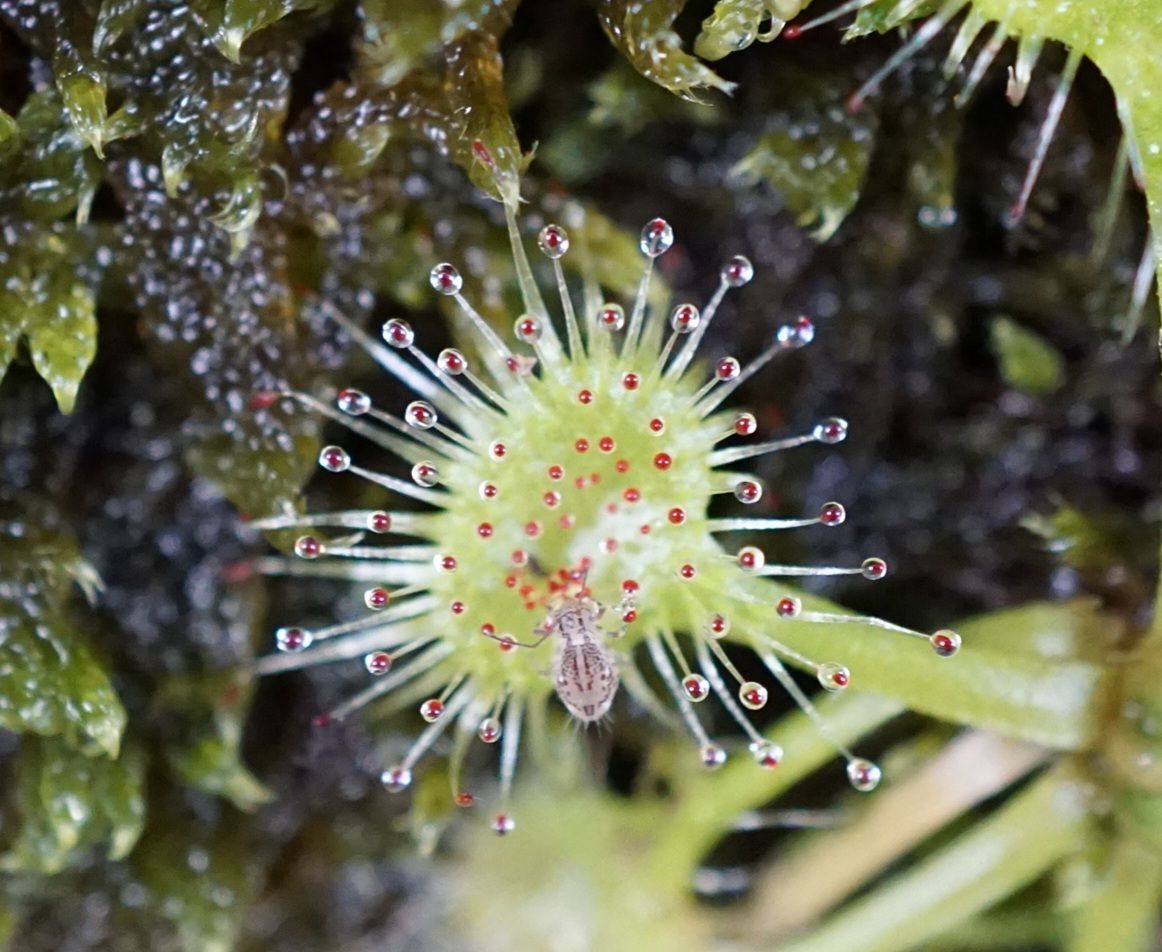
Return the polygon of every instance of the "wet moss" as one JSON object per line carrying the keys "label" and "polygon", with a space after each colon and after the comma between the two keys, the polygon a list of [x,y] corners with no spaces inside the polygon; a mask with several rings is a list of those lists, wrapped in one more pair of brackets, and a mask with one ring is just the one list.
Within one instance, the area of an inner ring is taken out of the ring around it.
{"label": "wet moss", "polygon": [[[756,308],[727,301],[711,342],[718,353],[750,354],[785,319],[811,312],[821,332],[811,361],[743,394],[766,424],[801,425],[843,411],[854,434],[841,458],[776,460],[763,469],[772,514],[843,498],[854,518],[811,545],[810,561],[847,563],[875,550],[900,571],[873,592],[838,584],[827,594],[910,625],[1055,596],[1098,595],[1125,620],[1144,618],[1152,589],[1162,435],[1154,353],[1116,343],[1146,229],[1140,192],[1115,193],[1099,259],[1092,255],[1119,137],[1113,94],[1095,70],[1083,68],[1025,222],[1005,225],[1051,91],[1040,72],[1018,110],[1003,103],[1003,64],[991,70],[968,108],[955,110],[940,77],[944,47],[910,61],[854,119],[840,104],[899,44],[894,33],[843,46],[825,32],[776,46],[741,42],[798,12],[798,4],[727,3],[692,42],[715,5],[673,2],[536,5],[240,0],[0,0],[0,495],[5,543],[0,562],[0,710],[6,864],[16,871],[1,917],[16,950],[330,948],[401,932],[428,879],[405,862],[399,803],[385,802],[369,778],[398,737],[393,721],[312,734],[309,719],[360,676],[344,670],[253,685],[237,673],[268,640],[267,599],[322,619],[344,592],[323,582],[259,580],[245,566],[265,545],[239,519],[298,505],[319,444],[319,421],[268,397],[291,387],[321,392],[352,379],[382,387],[325,316],[328,304],[365,328],[404,311],[433,329],[444,326],[424,282],[434,259],[464,260],[466,286],[484,314],[499,321],[517,308],[496,198],[517,206],[530,234],[548,217],[563,219],[604,287],[622,297],[638,280],[632,234],[647,217],[668,215],[680,239],[662,277],[695,301],[711,289],[695,282],[736,250],[757,261]],[[659,745],[627,711],[608,746],[625,742],[643,776]],[[411,819],[439,851],[447,817],[434,808]],[[888,2],[860,13],[859,32],[883,31]],[[104,581],[94,607],[75,584]],[[797,542],[780,542],[769,555],[801,556]]]}

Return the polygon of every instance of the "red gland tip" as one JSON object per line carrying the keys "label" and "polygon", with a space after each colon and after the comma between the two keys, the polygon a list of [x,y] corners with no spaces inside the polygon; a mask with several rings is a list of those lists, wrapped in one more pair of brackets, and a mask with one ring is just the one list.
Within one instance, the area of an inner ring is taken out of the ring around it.
{"label": "red gland tip", "polygon": [[252,394],[249,401],[249,406],[252,411],[256,411],[268,409],[278,400],[279,396],[278,392],[274,391],[259,391]]}
{"label": "red gland tip", "polygon": [[472,141],[472,150],[476,157],[484,164],[491,169],[495,169],[495,161],[488,147],[480,140],[477,139]]}

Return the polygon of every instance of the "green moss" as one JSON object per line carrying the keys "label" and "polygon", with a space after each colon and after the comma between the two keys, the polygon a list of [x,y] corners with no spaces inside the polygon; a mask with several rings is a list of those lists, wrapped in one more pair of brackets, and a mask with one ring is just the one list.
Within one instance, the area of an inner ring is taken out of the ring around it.
{"label": "green moss", "polygon": [[61,738],[64,744],[91,756],[116,757],[127,717],[103,667],[94,656],[85,633],[70,612],[67,604],[74,584],[95,597],[98,581],[66,531],[45,526],[46,516],[41,506],[28,507],[12,499],[0,501],[0,536],[5,542],[0,560],[0,575],[6,582],[0,589],[0,620],[5,636],[0,646],[0,726],[12,731]]}

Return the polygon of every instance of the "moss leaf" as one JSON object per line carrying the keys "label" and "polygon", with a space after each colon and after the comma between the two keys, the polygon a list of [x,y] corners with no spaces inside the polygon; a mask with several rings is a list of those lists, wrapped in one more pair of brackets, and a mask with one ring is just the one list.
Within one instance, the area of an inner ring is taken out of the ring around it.
{"label": "moss leaf", "polygon": [[250,896],[242,846],[225,835],[199,836],[193,832],[193,825],[180,814],[170,814],[151,824],[149,831],[132,857],[133,866],[150,895],[150,904],[174,925],[183,947],[189,952],[233,952]]}
{"label": "moss leaf", "polygon": [[500,55],[498,37],[477,31],[450,46],[447,52],[447,72],[444,85],[450,119],[460,128],[448,144],[453,158],[467,171],[474,184],[495,198],[514,205],[519,199],[519,176],[526,164],[509,112],[503,84],[503,62]]}
{"label": "moss leaf", "polygon": [[851,117],[843,110],[840,81],[830,82],[813,77],[797,76],[792,80],[800,94],[795,97],[793,112],[774,113],[765,131],[733,169],[733,174],[750,183],[765,182],[779,191],[800,225],[811,228],[814,239],[826,242],[856,204],[871,156],[876,122],[871,110],[866,109]]}
{"label": "moss leaf", "polygon": [[428,0],[365,0],[361,5],[362,37],[357,49],[363,71],[377,85],[392,86],[444,46],[457,42],[472,31],[497,36],[507,28],[518,0],[470,0],[455,4],[432,3]]}
{"label": "moss leaf", "polygon": [[62,534],[39,530],[28,510],[14,510],[11,504],[0,507],[0,539],[4,542],[0,566],[0,640],[0,727],[11,731],[61,737],[64,743],[87,754],[117,755],[127,716],[105,673],[87,645],[87,641],[66,610],[65,601],[72,582],[91,585],[90,571],[81,560],[71,540]]}
{"label": "moss leaf", "polygon": [[4,288],[0,288],[0,376],[15,354],[16,343],[22,335],[27,338],[34,365],[39,373],[52,388],[60,409],[67,414],[73,410],[80,381],[95,357],[97,329],[93,288],[79,267],[80,242],[76,233],[64,227],[43,228],[13,226],[10,234],[21,236],[19,243],[9,250],[0,250],[0,264],[6,267],[8,275]]}
{"label": "moss leaf", "polygon": [[695,91],[708,88],[730,93],[735,85],[723,79],[683,49],[681,37],[671,29],[687,0],[601,0],[598,5],[599,22],[612,43],[642,75],[673,93],[688,98],[695,98]]}
{"label": "moss leaf", "polygon": [[778,36],[787,19],[798,13],[799,3],[786,0],[718,0],[711,15],[703,21],[701,31],[695,41],[695,51],[698,56],[711,61],[719,60],[730,54],[748,48],[756,39],[766,43]]}
{"label": "moss leaf", "polygon": [[991,344],[998,361],[1001,375],[1008,387],[1033,395],[1044,395],[1055,392],[1064,385],[1066,375],[1065,362],[1061,353],[1040,335],[1005,316],[1000,315],[993,318],[990,328]]}
{"label": "moss leaf", "polygon": [[145,821],[144,780],[144,760],[136,749],[126,748],[117,759],[88,756],[56,740],[28,738],[22,746],[18,762],[15,794],[20,821],[14,841],[0,858],[0,867],[8,872],[57,873],[78,861],[86,851],[101,844],[109,859],[124,858],[137,842]]}
{"label": "moss leaf", "polygon": [[272,794],[255,778],[242,761],[240,752],[243,724],[250,687],[232,673],[214,674],[171,680],[160,689],[157,698],[160,707],[177,716],[180,727],[174,727],[175,740],[165,750],[172,767],[185,784],[228,799],[240,810],[249,811],[272,800]]}

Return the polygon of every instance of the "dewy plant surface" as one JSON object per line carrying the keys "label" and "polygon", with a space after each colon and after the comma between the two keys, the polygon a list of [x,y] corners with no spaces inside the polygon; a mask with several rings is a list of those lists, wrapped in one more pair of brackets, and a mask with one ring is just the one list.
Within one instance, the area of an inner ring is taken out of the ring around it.
{"label": "dewy plant surface", "polygon": [[[1158,215],[1161,4],[1157,0],[0,0],[0,943],[14,952],[323,952],[352,948],[780,949],[785,952],[903,952],[905,949],[1153,950],[1162,900],[1161,617],[1155,609],[1162,417],[1154,334],[1154,244],[1146,212]],[[704,333],[685,376],[650,377],[671,330],[670,287],[695,302]],[[664,214],[676,240],[653,267],[638,349],[625,346],[641,281],[640,223]],[[966,647],[952,663],[918,640],[863,621],[820,624],[819,615],[873,613],[929,634],[954,619]],[[813,434],[838,413],[851,422],[843,446],[814,445],[711,465],[733,450]],[[786,578],[750,574],[763,567],[831,565],[855,571],[870,553],[892,570],[874,585],[862,575]],[[710,317],[719,266],[735,251],[749,256],[756,274]],[[836,742],[883,766],[874,795],[851,791]],[[763,655],[787,667],[825,726],[796,708]],[[573,293],[581,347],[574,348],[556,290],[555,259]],[[455,270],[516,376],[450,290]],[[618,300],[627,326],[609,333],[590,325]],[[822,524],[770,532],[774,520]]]}
{"label": "dewy plant surface", "polygon": [[[598,722],[610,712],[620,683],[646,708],[657,704],[638,665],[645,658],[673,698],[709,769],[723,765],[728,752],[710,739],[693,706],[714,694],[740,728],[756,763],[772,770],[782,761],[783,749],[757,732],[746,714],[766,707],[769,688],[740,674],[720,642],[733,639],[754,650],[774,678],[828,735],[828,726],[783,664],[807,668],[827,692],[843,691],[853,676],[837,659],[815,659],[799,639],[779,634],[788,622],[867,625],[925,639],[941,658],[957,654],[961,637],[949,629],[924,635],[879,619],[804,609],[799,597],[764,578],[855,575],[878,581],[888,569],[876,556],[850,567],[772,564],[757,545],[729,546],[731,534],[843,524],[847,513],[839,502],[827,502],[808,518],[714,517],[710,511],[717,495],[747,506],[763,498],[763,484],[741,464],[756,457],[812,443],[835,445],[847,436],[846,420],[826,417],[806,433],[763,440],[753,413],[728,407],[732,392],[772,362],[812,342],[816,328],[806,316],[773,331],[766,346],[745,365],[728,355],[704,370],[697,349],[727,292],[747,286],[755,274],[749,259],[735,255],[722,266],[717,287],[704,307],[679,302],[666,317],[647,307],[653,263],[673,246],[674,232],[663,218],[646,223],[639,242],[646,265],[629,312],[618,303],[601,302],[592,283],[578,314],[560,261],[571,248],[567,231],[554,223],[541,228],[537,243],[555,273],[562,329],[559,334],[533,279],[512,206],[506,206],[526,312],[513,320],[519,351],[510,347],[462,294],[463,278],[449,262],[431,268],[431,288],[454,299],[477,334],[482,370],[474,372],[465,353],[448,347],[433,358],[418,347],[413,327],[398,318],[383,324],[381,344],[334,314],[384,368],[418,395],[399,416],[380,410],[361,390],[340,390],[333,409],[305,394],[288,395],[398,455],[410,468],[410,481],[364,467],[342,446],[325,446],[318,461],[329,472],[354,474],[432,508],[426,512],[365,510],[257,519],[255,528],[342,527],[357,532],[333,540],[302,534],[293,547],[301,562],[267,561],[267,571],[335,576],[378,583],[364,592],[368,615],[313,631],[288,625],[277,632],[278,655],[258,665],[264,673],[362,656],[368,673],[382,679],[319,720],[323,726],[390,692],[422,700],[418,715],[430,724],[398,764],[384,770],[383,784],[396,793],[411,785],[413,768],[450,724],[456,736],[451,771],[452,794],[465,807],[476,800],[459,782],[469,738],[501,744],[501,808],[492,825],[501,834],[514,828],[508,806],[527,705],[542,704],[552,688],[578,722]],[[882,771],[835,740],[856,790],[877,787]],[[410,544],[367,546],[364,539],[388,533],[416,538]],[[255,399],[264,408],[284,395],[264,392]]]}

